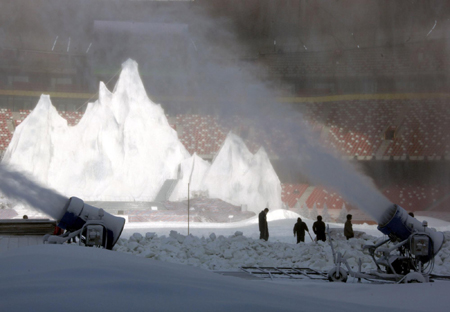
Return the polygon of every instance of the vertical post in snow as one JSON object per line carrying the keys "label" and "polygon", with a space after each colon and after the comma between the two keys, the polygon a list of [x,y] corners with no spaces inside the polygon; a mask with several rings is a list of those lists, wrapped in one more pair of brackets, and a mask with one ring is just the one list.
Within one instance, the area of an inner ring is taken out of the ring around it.
{"label": "vertical post in snow", "polygon": [[[189,234],[189,225],[190,219],[189,221],[190,211],[190,185],[194,168],[195,164],[195,157],[193,157],[193,162],[191,171],[188,183],[188,236]],[[195,156],[195,153],[194,154]]]}
{"label": "vertical post in snow", "polygon": [[190,183],[188,181],[188,208],[187,206],[188,210],[188,236],[189,234],[189,215],[190,213],[189,214],[190,206],[190,195],[189,197],[190,189],[189,191],[190,187]]}

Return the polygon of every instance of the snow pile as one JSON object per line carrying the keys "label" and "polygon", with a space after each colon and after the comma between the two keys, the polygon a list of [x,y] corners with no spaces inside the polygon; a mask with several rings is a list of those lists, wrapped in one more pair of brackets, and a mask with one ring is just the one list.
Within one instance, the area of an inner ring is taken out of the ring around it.
{"label": "snow pile", "polygon": [[17,203],[12,206],[14,207],[9,210],[13,210],[15,212],[14,216],[11,217],[11,219],[22,219],[25,214],[30,219],[51,219],[52,217],[45,213],[39,210],[31,208],[27,205],[22,203]]}
{"label": "snow pile", "polygon": [[[237,269],[242,266],[306,267],[318,270],[330,270],[333,266],[333,259],[330,244],[325,242],[292,244],[259,240],[246,237],[239,231],[229,237],[217,236],[213,233],[206,237],[199,238],[191,235],[187,236],[171,231],[168,237],[164,236],[159,236],[154,233],[148,233],[144,236],[138,233],[133,234],[129,239],[119,239],[114,249],[120,252],[131,253],[139,256],[163,261],[190,265],[211,270],[224,270]],[[333,241],[335,248],[343,253],[350,265],[356,270],[360,258],[362,261],[362,270],[367,271],[377,269],[369,255],[363,252],[363,246],[373,244],[379,239],[363,233],[360,238],[354,238],[348,241],[342,237],[336,237]],[[434,273],[450,273],[450,232],[446,232],[446,242],[436,258]]]}
{"label": "snow pile", "polygon": [[195,193],[207,195],[211,198],[218,198],[222,200],[238,206],[244,206],[246,210],[257,213],[266,207],[273,209],[280,209],[282,205],[281,200],[281,183],[272,166],[264,148],[260,148],[255,155],[250,152],[242,139],[236,135],[230,132],[227,136],[222,147],[211,165],[207,162],[203,160],[195,154],[181,164],[181,178],[177,184],[170,198],[173,201],[185,199],[188,192],[187,188],[189,183],[191,194]]}
{"label": "snow pile", "polygon": [[242,205],[255,212],[267,206],[274,209],[281,208],[281,184],[263,148],[253,156],[240,138],[230,133],[212,166],[195,154],[191,157],[180,141],[175,130],[170,126],[161,106],[152,102],[147,95],[139,75],[137,63],[129,59],[122,66],[122,71],[113,92],[109,91],[104,84],[100,82],[99,99],[94,103],[89,103],[84,116],[76,126],[70,128],[65,119],[60,116],[47,95],[42,95],[36,107],[26,119],[18,126],[3,159],[3,164],[9,165],[29,174],[40,183],[54,189],[65,196],[77,196],[86,201],[153,201],[166,180],[181,178],[170,200],[177,201],[187,198],[187,186],[189,182],[191,191],[201,191],[209,194],[211,198],[218,198],[238,206]]}
{"label": "snow pile", "polygon": [[273,209],[281,209],[282,205],[281,200],[281,183],[272,166],[264,148],[260,148],[257,153],[253,155],[248,149],[242,139],[230,132],[209,170],[207,171],[202,183],[202,189],[208,190],[210,198],[218,198],[236,205],[245,205],[249,211],[257,213],[266,207]]}
{"label": "snow pile", "polygon": [[49,96],[43,95],[33,111],[16,130],[4,158],[3,163],[14,166],[32,174],[42,183],[66,195],[77,196],[86,200],[152,200],[166,179],[176,178],[178,166],[182,161],[190,156],[178,139],[177,134],[170,126],[161,106],[154,103],[147,96],[138,72],[137,62],[129,60],[122,65],[123,69],[113,93],[109,92],[103,84],[100,85],[99,100],[89,104],[83,117],[77,126],[70,127],[51,104]]}
{"label": "snow pile", "polygon": [[185,160],[180,164],[180,175],[179,180],[170,197],[169,200],[174,201],[179,201],[187,198],[188,190],[188,184],[189,186],[189,190],[191,194],[197,192],[201,191],[201,185],[204,177],[206,173],[210,168],[211,164],[201,158],[195,153],[192,156]]}
{"label": "snow pile", "polygon": [[[300,215],[292,211],[280,209],[273,211],[269,211],[269,213],[267,215],[267,221],[271,221],[280,220],[290,219],[295,220],[295,223],[298,217],[302,217]],[[256,222],[258,221],[257,217],[253,217],[255,218],[251,218]]]}
{"label": "snow pile", "polygon": [[65,143],[63,138],[67,136],[69,129],[67,125],[67,121],[58,114],[56,109],[51,103],[49,95],[41,95],[39,102],[35,108],[19,126],[15,129],[13,137],[3,157],[2,164],[6,164],[19,167],[36,177],[44,184],[48,184],[50,179],[49,175],[51,170],[50,164],[53,160],[53,154],[57,153],[58,147],[70,142],[71,138]]}
{"label": "snow pile", "polygon": [[6,208],[4,209],[0,209],[0,219],[12,219],[17,217],[18,216],[18,212],[17,211],[13,209]]}

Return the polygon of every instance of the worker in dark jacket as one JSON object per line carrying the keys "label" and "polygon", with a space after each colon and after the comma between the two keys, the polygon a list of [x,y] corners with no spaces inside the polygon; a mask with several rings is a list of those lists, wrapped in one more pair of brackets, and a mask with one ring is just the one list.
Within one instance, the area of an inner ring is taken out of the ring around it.
{"label": "worker in dark jacket", "polygon": [[344,231],[344,235],[349,241],[349,239],[354,237],[354,232],[352,226],[351,219],[352,221],[352,216],[353,215],[349,214],[347,216],[347,221],[345,222]]}
{"label": "worker in dark jacket", "polygon": [[260,239],[265,239],[263,240],[267,241],[269,237],[268,225],[267,220],[267,214],[269,211],[268,207],[267,209],[266,207],[259,215],[259,225],[260,235]]}
{"label": "worker in dark jacket", "polygon": [[298,218],[297,222],[294,227],[293,232],[294,232],[294,236],[297,236],[297,243],[302,242],[304,242],[305,235],[305,231],[308,231],[309,233],[309,230],[305,222],[303,222],[301,218]]}
{"label": "worker in dark jacket", "polygon": [[317,220],[313,225],[313,231],[316,235],[316,240],[319,240],[326,241],[325,228],[325,224],[322,220],[322,216],[318,215],[320,216],[317,216]]}

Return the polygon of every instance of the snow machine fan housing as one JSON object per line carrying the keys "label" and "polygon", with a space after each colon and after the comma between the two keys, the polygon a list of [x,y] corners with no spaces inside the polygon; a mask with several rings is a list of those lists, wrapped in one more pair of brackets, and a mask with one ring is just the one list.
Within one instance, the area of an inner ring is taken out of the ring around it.
{"label": "snow machine fan housing", "polygon": [[47,235],[44,239],[45,243],[61,244],[73,238],[80,237],[80,245],[101,247],[111,250],[119,238],[123,230],[125,223],[125,219],[111,215],[103,210],[89,205],[79,198],[75,197],[71,197],[64,207],[62,216],[59,218],[58,227],[67,230],[62,236]]}
{"label": "snow machine fan housing", "polygon": [[[440,250],[444,242],[444,234],[428,227],[425,221],[424,224],[408,214],[406,210],[394,203],[385,213],[383,219],[388,221],[378,225],[378,230],[389,237],[394,242],[401,242],[409,239],[409,243],[404,245],[406,249],[407,249],[421,257],[423,263],[427,262],[433,258]],[[425,243],[428,250],[419,250],[419,246],[424,246]]]}

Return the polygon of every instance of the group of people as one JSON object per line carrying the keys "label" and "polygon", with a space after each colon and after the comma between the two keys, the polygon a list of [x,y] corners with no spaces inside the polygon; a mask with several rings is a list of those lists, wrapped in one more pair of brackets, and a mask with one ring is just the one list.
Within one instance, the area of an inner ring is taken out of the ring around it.
{"label": "group of people", "polygon": [[[297,236],[297,243],[304,242],[305,238],[305,234],[307,231],[312,240],[308,227],[305,222],[303,222],[301,218],[298,218],[293,230],[294,237]],[[259,221],[260,239],[267,241],[269,237],[267,218],[268,208],[265,208],[259,215]],[[319,215],[314,223],[312,228],[314,233],[316,236],[316,240],[326,241],[326,233],[325,235],[326,228],[325,224],[322,220],[322,216]],[[346,218],[347,220],[344,226],[344,236],[348,239],[354,237],[354,233],[351,221],[353,216],[349,213]]]}
{"label": "group of people", "polygon": [[[326,228],[325,224],[322,220],[322,216],[318,215],[320,216],[317,216],[317,221],[313,223],[313,228],[312,226],[313,231],[316,236],[316,241],[320,240],[322,241],[326,241],[326,233],[325,235]],[[306,231],[311,236],[309,233],[309,230],[305,222],[303,222],[301,218],[298,218],[296,223],[293,229],[294,236],[298,237],[297,238],[297,243],[304,242],[305,234]],[[312,236],[311,239],[312,241]]]}

